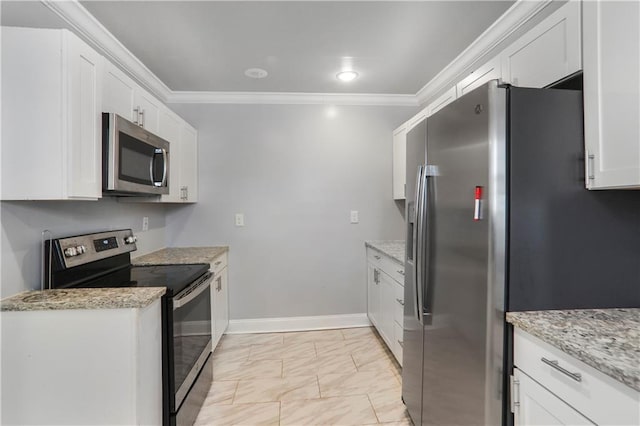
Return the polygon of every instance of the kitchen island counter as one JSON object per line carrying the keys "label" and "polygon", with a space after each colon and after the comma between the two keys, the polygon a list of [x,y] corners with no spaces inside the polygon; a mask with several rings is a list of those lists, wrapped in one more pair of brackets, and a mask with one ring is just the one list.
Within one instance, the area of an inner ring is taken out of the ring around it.
{"label": "kitchen island counter", "polygon": [[119,288],[80,288],[58,289],[39,291],[31,291],[23,292],[0,301],[0,311],[30,311],[53,310],[102,309],[114,309],[143,308],[148,306],[167,292],[165,287],[131,287]]}
{"label": "kitchen island counter", "polygon": [[151,265],[176,264],[211,263],[218,257],[223,254],[228,252],[228,246],[218,246],[214,247],[178,247],[166,248],[138,257],[131,259],[131,263],[138,266]]}
{"label": "kitchen island counter", "polygon": [[598,309],[515,312],[507,312],[507,321],[526,332],[555,347],[590,366],[640,392],[640,308],[630,308],[628,309]]}
{"label": "kitchen island counter", "polygon": [[389,257],[404,266],[405,248],[405,240],[387,240],[385,241],[366,241],[365,246],[373,249]]}

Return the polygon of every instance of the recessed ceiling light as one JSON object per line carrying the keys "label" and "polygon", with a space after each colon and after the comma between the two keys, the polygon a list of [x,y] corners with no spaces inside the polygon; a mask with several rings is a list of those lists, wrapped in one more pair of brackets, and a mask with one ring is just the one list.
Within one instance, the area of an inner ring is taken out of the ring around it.
{"label": "recessed ceiling light", "polygon": [[358,73],[354,71],[341,71],[343,72],[339,72],[336,76],[339,80],[346,82],[348,82],[352,81],[358,77]]}
{"label": "recessed ceiling light", "polygon": [[260,79],[267,77],[268,73],[266,70],[259,68],[250,68],[246,70],[245,70],[244,74],[249,78]]}

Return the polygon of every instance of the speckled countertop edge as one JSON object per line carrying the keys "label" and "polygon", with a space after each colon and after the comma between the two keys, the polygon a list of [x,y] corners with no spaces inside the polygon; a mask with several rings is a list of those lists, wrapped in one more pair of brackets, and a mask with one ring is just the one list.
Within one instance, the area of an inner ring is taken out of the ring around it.
{"label": "speckled countertop edge", "polygon": [[385,241],[365,241],[365,246],[374,249],[387,256],[404,266],[405,248],[405,240],[387,240]]}
{"label": "speckled countertop edge", "polygon": [[120,288],[81,288],[59,289],[40,291],[31,291],[23,292],[0,301],[0,311],[30,311],[53,310],[104,309],[144,308],[166,293],[166,287],[136,287]]}
{"label": "speckled countertop edge", "polygon": [[640,392],[640,308],[628,309],[600,309],[509,312],[506,316],[508,322],[592,367]]}
{"label": "speckled countertop edge", "polygon": [[210,263],[216,258],[229,250],[228,246],[218,246],[214,247],[178,247],[166,248],[138,257],[131,259],[131,263],[138,266],[147,265],[176,264],[206,263]]}

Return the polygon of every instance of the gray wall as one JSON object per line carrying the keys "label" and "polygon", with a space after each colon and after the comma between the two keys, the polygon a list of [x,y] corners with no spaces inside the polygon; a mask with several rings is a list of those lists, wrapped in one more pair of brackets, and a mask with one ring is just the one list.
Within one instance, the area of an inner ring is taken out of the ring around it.
{"label": "gray wall", "polygon": [[[392,201],[392,130],[413,114],[416,107],[333,107],[334,117],[330,116],[330,107],[315,105],[171,105],[184,117],[199,129],[199,203],[190,207],[168,208],[167,221],[168,245],[230,245],[230,316],[234,319],[345,314],[366,312],[366,274],[364,241],[371,239],[403,239],[402,204]],[[245,213],[245,227],[234,227],[234,213]],[[359,210],[360,224],[349,224],[350,210]]]}
{"label": "gray wall", "polygon": [[[6,297],[22,291],[40,288],[41,242],[41,230],[50,229],[55,237],[59,237],[111,229],[132,228],[138,236],[138,254],[146,253],[164,247],[165,239],[165,207],[161,205],[127,204],[118,202],[114,199],[108,198],[93,202],[88,201],[0,202],[0,218],[2,229],[0,244],[1,261],[0,268],[0,298]],[[142,216],[149,216],[149,231],[141,232]]]}

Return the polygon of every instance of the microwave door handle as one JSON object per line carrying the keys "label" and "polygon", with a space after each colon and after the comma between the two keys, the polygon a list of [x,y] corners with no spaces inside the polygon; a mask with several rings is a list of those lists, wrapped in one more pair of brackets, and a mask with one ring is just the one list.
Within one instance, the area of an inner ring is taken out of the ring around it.
{"label": "microwave door handle", "polygon": [[166,185],[167,181],[167,174],[168,170],[167,163],[168,165],[167,158],[167,150],[163,148],[162,150],[163,160],[163,176],[161,184],[162,188]]}

